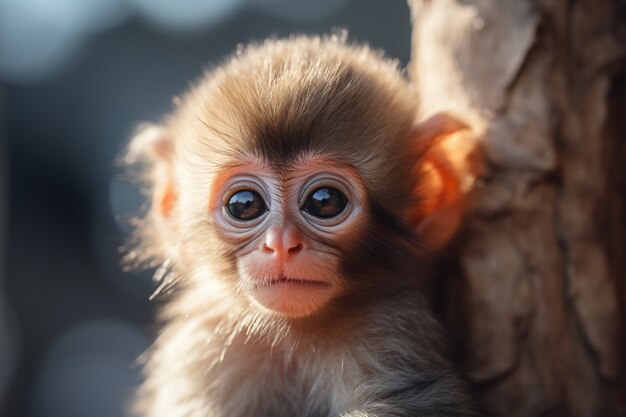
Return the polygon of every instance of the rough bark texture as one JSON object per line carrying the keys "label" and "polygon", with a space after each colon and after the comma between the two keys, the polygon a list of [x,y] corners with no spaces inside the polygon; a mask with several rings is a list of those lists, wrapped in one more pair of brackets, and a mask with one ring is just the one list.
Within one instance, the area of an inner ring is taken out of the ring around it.
{"label": "rough bark texture", "polygon": [[414,25],[413,54],[409,72],[417,85],[425,115],[447,108],[469,120],[480,137],[488,171],[481,187],[473,190],[465,231],[459,244],[461,276],[447,277],[447,316],[462,342],[465,366],[471,379],[483,388],[486,405],[498,416],[626,416],[624,321],[626,297],[626,185],[624,167],[626,160],[626,86],[624,74],[624,4],[617,1],[575,0],[465,0],[410,0]]}

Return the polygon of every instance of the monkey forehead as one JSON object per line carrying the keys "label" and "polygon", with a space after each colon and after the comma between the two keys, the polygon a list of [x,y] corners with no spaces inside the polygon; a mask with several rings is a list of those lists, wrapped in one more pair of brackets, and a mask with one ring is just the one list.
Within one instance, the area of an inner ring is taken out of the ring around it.
{"label": "monkey forehead", "polygon": [[303,153],[320,152],[350,162],[371,160],[374,153],[380,159],[397,150],[399,142],[406,140],[415,121],[417,110],[416,97],[398,68],[397,63],[366,47],[349,46],[340,38],[298,37],[284,40],[275,40],[248,47],[224,65],[205,75],[203,79],[188,95],[175,118],[185,129],[193,129],[192,140],[211,143],[218,152],[233,154],[252,154],[272,161],[288,163]]}
{"label": "monkey forehead", "polygon": [[315,154],[304,154],[288,164],[277,164],[272,161],[259,159],[252,155],[227,162],[215,172],[213,181],[212,194],[224,185],[230,178],[243,174],[252,174],[264,178],[273,178],[284,185],[293,181],[298,182],[313,175],[323,173],[333,173],[346,178],[360,187],[366,187],[358,169],[341,161]]}

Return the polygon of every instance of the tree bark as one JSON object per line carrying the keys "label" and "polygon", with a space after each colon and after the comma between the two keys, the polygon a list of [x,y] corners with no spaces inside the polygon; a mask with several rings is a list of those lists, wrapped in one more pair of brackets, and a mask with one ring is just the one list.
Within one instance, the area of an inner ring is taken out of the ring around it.
{"label": "tree bark", "polygon": [[487,408],[497,416],[515,417],[546,416],[626,416],[625,350],[626,258],[626,101],[624,4],[617,1],[581,0],[497,0],[410,0],[413,23],[413,52],[409,72],[419,94],[424,116],[447,109],[469,121],[478,135],[487,170],[480,184],[469,194],[468,215],[458,246],[461,274],[446,276],[443,285],[446,296],[445,316],[464,349],[462,362],[470,379],[482,388]]}

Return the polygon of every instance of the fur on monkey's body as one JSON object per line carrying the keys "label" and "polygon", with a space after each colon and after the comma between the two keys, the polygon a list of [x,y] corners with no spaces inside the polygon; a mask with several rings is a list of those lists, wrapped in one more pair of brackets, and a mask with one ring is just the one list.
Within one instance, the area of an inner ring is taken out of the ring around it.
{"label": "fur on monkey's body", "polygon": [[442,340],[435,340],[441,331],[431,317],[422,314],[424,307],[419,296],[395,297],[353,312],[353,317],[341,317],[341,326],[319,328],[305,320],[291,328],[269,329],[261,334],[254,330],[254,318],[233,310],[233,306],[220,291],[203,299],[187,293],[172,305],[169,313],[177,317],[165,328],[153,350],[147,370],[149,376],[143,387],[138,406],[144,416],[177,416],[284,417],[299,416],[315,417],[338,416],[474,416],[465,388],[441,354]]}
{"label": "fur on monkey's body", "polygon": [[[298,37],[250,47],[204,76],[179,103],[160,129],[157,142],[139,137],[131,144],[130,159],[143,158],[147,161],[145,178],[152,189],[153,207],[138,223],[140,243],[129,257],[167,264],[170,272],[163,278],[171,292],[162,310],[163,329],[147,355],[146,378],[139,392],[136,409],[142,416],[153,417],[410,416],[476,416],[466,389],[445,358],[442,332],[423,297],[424,282],[432,275],[426,236],[407,223],[408,209],[431,205],[414,170],[422,151],[412,142],[417,110],[416,98],[395,64],[366,47],[347,46],[343,39]],[[331,299],[303,316],[289,316],[262,308],[246,295],[241,260],[246,244],[227,237],[208,208],[221,171],[239,166],[240,161],[256,160],[281,181],[289,182],[301,165],[325,158],[351,171],[366,195],[358,222],[346,232],[312,237],[332,255],[319,251],[321,261],[301,270],[308,279],[317,275],[332,274],[336,291]]]}

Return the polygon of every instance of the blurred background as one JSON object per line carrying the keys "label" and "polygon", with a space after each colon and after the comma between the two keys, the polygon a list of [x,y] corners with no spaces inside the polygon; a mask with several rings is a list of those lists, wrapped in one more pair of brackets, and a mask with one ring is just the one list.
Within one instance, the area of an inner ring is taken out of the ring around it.
{"label": "blurred background", "polygon": [[409,12],[405,0],[49,0],[0,0],[0,417],[113,417],[129,415],[124,410],[140,378],[139,355],[148,347],[155,330],[152,324],[155,305],[147,300],[154,288],[150,272],[132,273],[122,272],[120,249],[129,231],[127,221],[143,204],[135,185],[128,182],[114,162],[138,122],[158,119],[172,107],[171,102],[208,65],[220,62],[241,43],[295,33],[326,33],[335,28],[348,28],[350,40],[370,43],[406,64],[409,58],[411,34]]}

